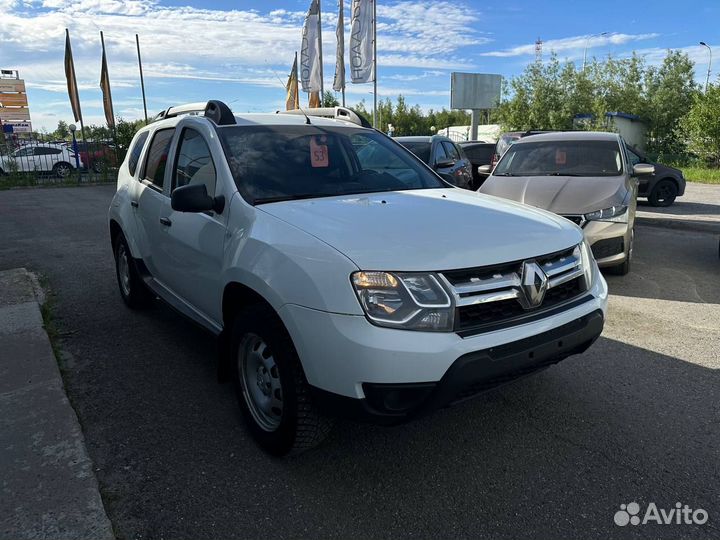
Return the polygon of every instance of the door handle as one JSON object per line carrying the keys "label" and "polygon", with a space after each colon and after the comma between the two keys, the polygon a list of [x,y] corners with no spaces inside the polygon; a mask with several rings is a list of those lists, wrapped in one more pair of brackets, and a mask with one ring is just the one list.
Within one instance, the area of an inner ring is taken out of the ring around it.
{"label": "door handle", "polygon": [[165,217],[161,217],[159,221],[160,221],[161,224],[168,227],[172,225],[172,221],[169,218]]}
{"label": "door handle", "polygon": [[132,200],[130,203],[133,208],[138,208],[139,205],[138,201]]}

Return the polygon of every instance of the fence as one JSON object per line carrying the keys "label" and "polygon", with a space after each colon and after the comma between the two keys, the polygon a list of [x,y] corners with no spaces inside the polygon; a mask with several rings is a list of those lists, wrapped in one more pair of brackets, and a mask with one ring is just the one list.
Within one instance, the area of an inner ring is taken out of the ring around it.
{"label": "fence", "polygon": [[122,162],[125,154],[110,141],[100,140],[73,143],[67,140],[58,140],[48,136],[39,134],[0,134],[0,185],[41,185],[72,182],[81,183],[115,181],[118,164]]}

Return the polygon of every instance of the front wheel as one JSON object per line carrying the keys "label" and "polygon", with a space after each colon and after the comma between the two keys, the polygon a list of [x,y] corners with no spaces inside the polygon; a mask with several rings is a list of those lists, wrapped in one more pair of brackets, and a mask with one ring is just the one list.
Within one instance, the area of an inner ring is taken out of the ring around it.
{"label": "front wheel", "polygon": [[321,443],[327,436],[332,428],[333,420],[320,414],[312,399],[296,352],[290,337],[281,322],[269,307],[258,305],[242,311],[235,319],[232,330],[231,345],[236,391],[240,407],[248,429],[259,446],[272,455],[282,456],[307,450]]}
{"label": "front wheel", "polygon": [[678,194],[678,188],[674,181],[667,179],[663,179],[656,184],[649,195],[648,200],[651,206],[656,207],[666,207],[673,204]]}

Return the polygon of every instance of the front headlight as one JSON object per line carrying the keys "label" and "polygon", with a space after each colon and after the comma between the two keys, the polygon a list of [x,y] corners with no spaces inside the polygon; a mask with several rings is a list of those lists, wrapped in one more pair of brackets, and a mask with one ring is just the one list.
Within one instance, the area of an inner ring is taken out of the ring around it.
{"label": "front headlight", "polygon": [[585,282],[586,284],[586,290],[590,290],[592,288],[594,275],[594,270],[595,264],[591,249],[586,240],[583,240],[579,247],[580,247],[580,253]]}
{"label": "front headlight", "polygon": [[585,219],[588,221],[603,221],[624,223],[628,223],[628,206],[619,205],[585,214]]}
{"label": "front headlight", "polygon": [[362,307],[370,321],[379,326],[422,331],[451,331],[454,323],[454,308],[450,297],[435,276],[429,273],[397,273],[360,271],[352,274],[351,281]]}

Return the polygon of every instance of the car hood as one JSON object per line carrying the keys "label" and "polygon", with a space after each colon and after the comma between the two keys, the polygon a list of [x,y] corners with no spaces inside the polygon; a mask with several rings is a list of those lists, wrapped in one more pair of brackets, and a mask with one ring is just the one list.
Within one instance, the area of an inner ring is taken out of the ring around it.
{"label": "car hood", "polygon": [[481,192],[527,204],[559,214],[582,214],[624,203],[628,192],[623,176],[611,177],[534,176],[528,177],[508,177],[491,175],[480,188]]}
{"label": "car hood", "polygon": [[565,249],[582,241],[582,231],[565,219],[530,207],[460,189],[449,188],[390,192],[281,202],[260,205],[256,208],[301,229],[333,247],[353,261],[361,270],[433,271],[490,265],[542,255]]}

